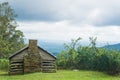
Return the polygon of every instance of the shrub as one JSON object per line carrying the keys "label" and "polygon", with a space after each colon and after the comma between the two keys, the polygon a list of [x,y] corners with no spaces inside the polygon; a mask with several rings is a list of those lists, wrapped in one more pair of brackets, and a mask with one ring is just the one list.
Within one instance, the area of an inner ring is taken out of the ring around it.
{"label": "shrub", "polygon": [[[113,75],[118,74],[120,73],[120,52],[113,50],[109,50],[101,48],[97,48],[95,45],[95,42],[93,42],[97,39],[92,39],[91,37],[90,41],[91,39],[91,46],[84,47],[80,46],[79,46],[76,48],[72,48],[71,45],[67,45],[68,49],[65,50],[58,55],[58,61],[57,59],[58,65],[57,63],[58,67],[63,67],[65,69],[79,69],[94,70],[106,72],[106,73],[111,74]],[[74,44],[74,42],[71,43]]]}
{"label": "shrub", "polygon": [[9,61],[6,59],[0,59],[0,70],[6,70],[7,72],[8,69]]}

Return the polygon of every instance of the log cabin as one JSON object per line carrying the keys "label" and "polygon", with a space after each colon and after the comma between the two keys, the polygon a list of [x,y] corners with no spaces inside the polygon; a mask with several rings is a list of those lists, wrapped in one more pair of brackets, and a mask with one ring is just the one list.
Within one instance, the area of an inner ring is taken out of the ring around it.
{"label": "log cabin", "polygon": [[44,49],[37,45],[37,40],[29,40],[29,45],[23,48],[15,53],[9,57],[9,74],[22,74],[34,72],[56,72],[56,65],[55,60],[56,62],[56,57]]}

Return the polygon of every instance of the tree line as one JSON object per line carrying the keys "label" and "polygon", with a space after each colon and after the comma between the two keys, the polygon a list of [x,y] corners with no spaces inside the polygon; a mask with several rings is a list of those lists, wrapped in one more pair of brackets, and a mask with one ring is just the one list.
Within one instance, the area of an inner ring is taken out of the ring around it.
{"label": "tree line", "polygon": [[79,44],[78,43],[80,42],[81,38],[75,39],[77,40],[72,40],[70,44],[65,44],[64,47],[65,45],[65,50],[64,50],[59,54],[58,54],[57,58],[57,62],[58,68],[63,69],[73,69],[88,70],[92,70],[101,71],[109,74],[116,75],[114,74],[119,74],[120,72],[120,52],[118,51],[112,50],[108,50],[104,48],[100,48],[96,47],[96,42],[97,38],[90,37],[89,39],[90,41],[90,45],[88,46],[82,46]]}

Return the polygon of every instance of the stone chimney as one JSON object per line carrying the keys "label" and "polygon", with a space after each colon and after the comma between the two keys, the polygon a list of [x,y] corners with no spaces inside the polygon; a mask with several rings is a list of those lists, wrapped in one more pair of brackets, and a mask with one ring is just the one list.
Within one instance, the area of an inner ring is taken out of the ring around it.
{"label": "stone chimney", "polygon": [[37,40],[29,40],[29,44],[27,54],[28,55],[24,56],[24,73],[34,72],[38,72],[41,71],[41,57],[39,53],[39,50],[37,44]]}
{"label": "stone chimney", "polygon": [[38,52],[37,40],[29,40],[29,44],[28,53],[31,54],[38,55],[39,51]]}
{"label": "stone chimney", "polygon": [[29,47],[32,47],[37,46],[37,40],[31,40],[30,38],[29,43]]}

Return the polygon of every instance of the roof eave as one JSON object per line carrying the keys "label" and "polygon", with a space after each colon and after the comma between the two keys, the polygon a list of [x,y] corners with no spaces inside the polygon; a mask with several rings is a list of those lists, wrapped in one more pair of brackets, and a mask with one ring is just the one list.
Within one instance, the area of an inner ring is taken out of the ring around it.
{"label": "roof eave", "polygon": [[[16,52],[12,55],[8,58],[10,59],[21,52],[28,48],[28,46],[25,47]],[[56,59],[58,58],[51,53],[44,49],[39,46],[37,47],[41,49],[44,51]]]}
{"label": "roof eave", "polygon": [[11,55],[9,58],[10,59],[21,52],[28,48],[28,46],[27,46],[23,48]]}

